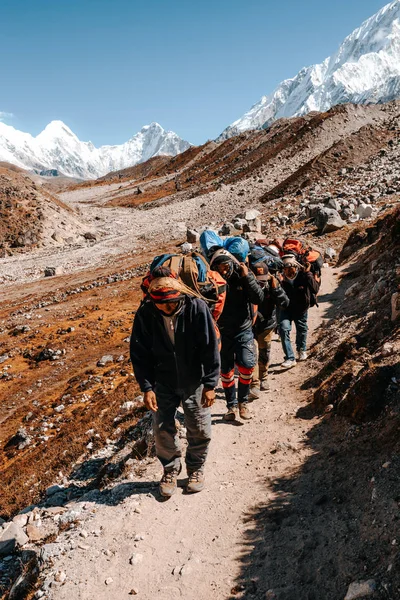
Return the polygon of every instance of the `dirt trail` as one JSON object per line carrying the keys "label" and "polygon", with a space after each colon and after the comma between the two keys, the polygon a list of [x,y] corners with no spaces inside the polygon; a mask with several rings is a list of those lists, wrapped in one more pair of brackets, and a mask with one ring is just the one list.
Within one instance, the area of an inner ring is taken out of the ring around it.
{"label": "dirt trail", "polygon": [[[62,534],[58,540],[65,553],[54,560],[54,566],[48,574],[49,582],[59,570],[67,573],[64,585],[53,583],[45,595],[54,600],[117,600],[127,598],[132,589],[137,590],[138,597],[144,600],[169,600],[177,598],[202,600],[235,597],[276,598],[268,588],[260,589],[256,579],[246,581],[245,571],[257,565],[251,535],[259,536],[257,522],[248,515],[261,505],[272,505],[284,498],[278,498],[273,487],[274,480],[293,476],[311,456],[313,452],[306,443],[307,435],[319,419],[302,420],[295,417],[297,412],[306,402],[310,393],[300,389],[313,367],[312,359],[287,372],[280,372],[278,365],[283,359],[280,344],[276,339],[273,343],[271,378],[271,391],[252,404],[254,416],[251,421],[238,424],[227,424],[222,421],[225,405],[221,393],[213,409],[213,439],[206,469],[207,487],[202,493],[190,496],[184,494],[182,489],[168,501],[160,502],[156,485],[161,471],[157,461],[149,460],[144,473],[140,477],[133,475],[103,491],[96,491],[89,502],[84,499],[68,507],[80,511],[78,527]],[[310,342],[314,331],[322,321],[330,305],[331,295],[336,286],[335,272],[327,268],[323,273],[322,303],[310,311]],[[288,543],[285,553],[290,555],[291,548]],[[294,600],[295,596],[278,596]],[[179,481],[184,481],[184,471]]]}

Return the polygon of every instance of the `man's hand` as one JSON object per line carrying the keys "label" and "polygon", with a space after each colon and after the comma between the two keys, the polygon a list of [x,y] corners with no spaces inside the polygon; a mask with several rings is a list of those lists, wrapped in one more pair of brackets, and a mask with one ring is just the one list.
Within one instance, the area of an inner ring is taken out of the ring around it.
{"label": "man's hand", "polygon": [[144,393],[144,403],[147,409],[152,411],[155,412],[158,410],[158,407],[155,393],[151,390]]}
{"label": "man's hand", "polygon": [[279,286],[280,285],[278,279],[274,276],[271,273],[269,278],[270,284],[272,289],[277,289]]}
{"label": "man's hand", "polygon": [[311,268],[311,264],[308,262],[304,262],[304,271],[305,273],[310,272]]}
{"label": "man's hand", "polygon": [[239,273],[241,277],[245,277],[248,275],[249,271],[249,270],[246,264],[242,262],[241,262],[239,266]]}
{"label": "man's hand", "polygon": [[215,393],[214,389],[204,388],[203,389],[201,403],[203,408],[211,407],[214,404],[215,400]]}

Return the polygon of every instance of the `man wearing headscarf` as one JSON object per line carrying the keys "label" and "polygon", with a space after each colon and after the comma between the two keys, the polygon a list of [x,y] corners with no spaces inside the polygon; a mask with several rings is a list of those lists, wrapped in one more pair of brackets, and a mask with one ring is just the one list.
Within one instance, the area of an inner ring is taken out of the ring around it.
{"label": "man wearing headscarf", "polygon": [[[221,377],[228,409],[223,418],[227,421],[236,421],[239,415],[242,419],[250,419],[251,415],[247,405],[249,398],[250,386],[256,359],[254,349],[253,320],[256,310],[253,305],[259,305],[263,299],[263,291],[257,282],[253,274],[244,262],[240,262],[226,250],[220,249],[211,258],[210,267],[214,270],[218,271],[227,282],[227,293],[224,308],[218,322],[221,335],[222,346],[221,353]],[[239,381],[237,391],[235,383],[235,363],[239,372]]]}
{"label": "man wearing headscarf", "polygon": [[289,299],[289,306],[285,309],[279,311],[279,332],[284,353],[285,359],[281,366],[285,369],[293,368],[296,364],[296,358],[291,344],[290,337],[293,322],[296,328],[296,347],[299,361],[303,361],[307,359],[308,308],[316,304],[316,296],[319,290],[320,284],[319,276],[312,274],[310,263],[301,264],[297,262],[294,256],[288,254],[282,258],[284,264],[283,271],[282,286]]}
{"label": "man wearing headscarf", "polygon": [[268,372],[270,360],[271,345],[272,337],[277,325],[277,308],[284,309],[289,306],[289,300],[278,279],[270,272],[267,264],[261,260],[252,265],[251,269],[255,276],[258,283],[263,290],[264,296],[262,303],[258,306],[257,317],[253,330],[257,344],[258,354],[258,362],[254,370],[249,399],[255,399],[259,398],[259,391],[269,391]]}
{"label": "man wearing headscarf", "polygon": [[204,486],[204,468],[211,436],[211,416],[209,407],[213,404],[220,371],[220,361],[216,333],[211,315],[206,303],[180,281],[169,276],[152,279],[148,289],[149,300],[142,303],[135,316],[130,343],[130,353],[135,375],[144,396],[144,404],[153,414],[153,424],[157,456],[162,464],[164,471],[160,484],[160,494],[167,498],[176,493],[178,476],[181,470],[181,453],[175,418],[177,407],[183,406],[188,445],[186,456],[186,465],[188,477],[187,492],[200,492]]}

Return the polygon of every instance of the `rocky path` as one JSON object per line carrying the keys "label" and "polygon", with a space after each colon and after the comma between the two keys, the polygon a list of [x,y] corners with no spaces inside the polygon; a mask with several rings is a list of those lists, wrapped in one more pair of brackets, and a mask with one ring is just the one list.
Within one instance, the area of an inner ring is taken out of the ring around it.
{"label": "rocky path", "polygon": [[[253,420],[229,425],[221,421],[225,408],[221,394],[213,409],[213,439],[207,465],[207,487],[201,494],[185,495],[182,488],[168,501],[162,502],[158,496],[156,483],[161,472],[156,461],[149,461],[141,476],[133,473],[102,492],[98,491],[67,507],[76,518],[76,526],[63,533],[49,549],[53,557],[39,596],[55,600],[120,600],[134,594],[144,600],[169,600],[177,598],[202,600],[236,597],[276,598],[265,582],[266,589],[260,589],[256,578],[246,580],[245,573],[255,560],[253,539],[260,535],[260,523],[251,517],[256,507],[270,505],[280,501],[273,489],[274,479],[292,476],[307,460],[312,452],[305,442],[308,433],[316,423],[317,419],[303,420],[297,418],[296,413],[307,401],[310,393],[299,390],[314,365],[312,359],[287,372],[281,372],[278,365],[283,359],[280,344],[276,339],[273,343],[271,391],[252,404]],[[319,307],[310,311],[310,328],[313,333],[324,318],[336,283],[334,272],[327,268],[323,275],[323,300]],[[289,544],[285,552],[290,556],[291,548]],[[180,481],[185,482],[183,472]]]}

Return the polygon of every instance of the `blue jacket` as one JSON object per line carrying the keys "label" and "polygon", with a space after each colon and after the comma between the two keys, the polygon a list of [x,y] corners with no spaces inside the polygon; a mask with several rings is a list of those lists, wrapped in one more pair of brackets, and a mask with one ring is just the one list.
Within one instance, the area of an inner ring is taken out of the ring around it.
{"label": "blue jacket", "polygon": [[135,315],[130,344],[130,355],[135,375],[142,392],[153,390],[157,382],[177,390],[190,389],[201,384],[209,388],[216,388],[220,372],[220,359],[216,334],[212,317],[207,305],[203,300],[186,296],[184,307],[177,316],[175,327],[175,345],[173,345],[166,331],[162,316],[152,302],[146,302],[142,304]]}

